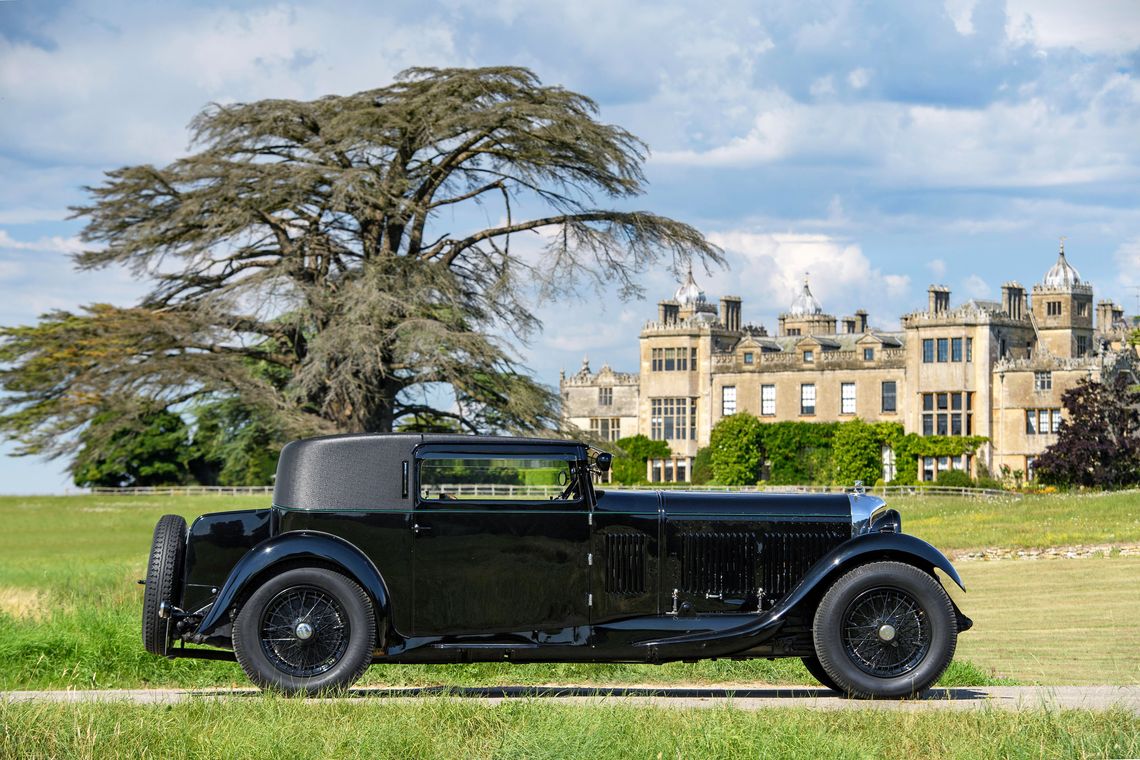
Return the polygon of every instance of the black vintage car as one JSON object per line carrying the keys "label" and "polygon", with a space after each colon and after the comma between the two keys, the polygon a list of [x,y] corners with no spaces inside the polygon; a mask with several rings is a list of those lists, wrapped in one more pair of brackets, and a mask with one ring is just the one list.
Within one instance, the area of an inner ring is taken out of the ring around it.
{"label": "black vintage car", "polygon": [[901,518],[880,499],[860,493],[805,495],[603,490],[592,482],[609,468],[610,455],[576,442],[498,437],[395,434],[336,436],[293,442],[281,452],[272,507],[203,515],[188,528],[183,518],[167,514],[156,526],[144,593],[143,640],[150,653],[170,657],[236,658],[253,682],[263,687],[305,693],[349,687],[372,663],[539,662],[661,662],[713,658],[801,657],[813,675],[828,688],[859,697],[900,697],[920,693],[934,683],[952,660],[958,633],[972,626],[943,589],[934,569],[963,585],[949,561],[931,545],[901,532]]}

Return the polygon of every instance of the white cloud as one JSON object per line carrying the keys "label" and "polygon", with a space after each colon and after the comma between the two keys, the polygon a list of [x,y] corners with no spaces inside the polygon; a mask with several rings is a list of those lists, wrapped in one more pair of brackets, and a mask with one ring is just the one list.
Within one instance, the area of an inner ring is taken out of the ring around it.
{"label": "white cloud", "polygon": [[972,20],[972,14],[977,0],[944,0],[944,6],[954,25],[959,34],[966,36],[973,34],[975,31]]}
{"label": "white cloud", "polygon": [[1113,254],[1113,259],[1118,271],[1119,283],[1127,288],[1140,287],[1140,236],[1122,243]]}
{"label": "white cloud", "polygon": [[970,274],[963,282],[963,287],[967,295],[976,299],[984,299],[993,296],[989,286],[982,277],[976,274]]}
{"label": "white cloud", "polygon": [[862,90],[870,83],[871,73],[867,68],[860,67],[850,71],[847,77],[848,84],[855,90]]}
{"label": "white cloud", "polygon": [[14,154],[49,156],[84,163],[167,162],[187,149],[186,125],[197,111],[211,101],[230,102],[270,97],[310,98],[334,92],[345,93],[378,86],[409,65],[457,64],[451,30],[426,15],[420,22],[397,23],[381,12],[362,22],[341,6],[281,5],[227,9],[192,4],[169,13],[167,7],[135,2],[117,6],[97,6],[61,13],[43,33],[53,43],[47,47],[0,36],[0,83],[5,111],[21,117],[0,119],[0,141]]}
{"label": "white cloud", "polygon": [[775,316],[786,309],[802,287],[806,271],[813,293],[829,313],[840,315],[862,308],[873,312],[881,324],[888,324],[898,316],[891,310],[905,300],[910,290],[910,277],[904,274],[885,273],[873,266],[858,244],[824,234],[772,233],[733,230],[709,234],[709,239],[724,248],[729,258],[730,270],[726,273],[714,273],[705,289],[711,293],[741,295],[745,301],[746,319],[751,318],[747,312],[760,311],[770,330],[774,329]]}
{"label": "white cloud", "polygon": [[927,267],[936,278],[942,278],[946,274],[947,268],[946,262],[943,259],[938,258],[927,261]]}
{"label": "white cloud", "polygon": [[821,98],[835,94],[835,89],[832,75],[828,75],[817,79],[812,84],[809,91],[812,96],[816,98]]}
{"label": "white cloud", "polygon": [[[1071,0],[1008,0],[1006,4],[1008,16],[1007,33],[1013,41],[1027,41],[1044,48],[1073,47],[1087,53],[1128,53],[1140,46],[1140,5],[1134,0],[1097,0],[1093,2],[1076,3]],[[954,4],[964,4],[960,0]]]}
{"label": "white cloud", "polygon": [[56,252],[70,254],[75,254],[84,250],[85,246],[77,237],[48,236],[31,241],[21,241],[13,239],[6,230],[0,228],[0,250],[4,249],[24,251],[33,251]]}

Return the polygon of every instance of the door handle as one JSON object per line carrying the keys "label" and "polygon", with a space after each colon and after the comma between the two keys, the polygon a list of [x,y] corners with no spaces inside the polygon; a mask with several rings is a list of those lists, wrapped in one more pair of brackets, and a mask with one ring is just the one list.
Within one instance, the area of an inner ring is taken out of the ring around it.
{"label": "door handle", "polygon": [[412,527],[413,532],[418,533],[432,530],[431,526],[422,526],[415,522]]}

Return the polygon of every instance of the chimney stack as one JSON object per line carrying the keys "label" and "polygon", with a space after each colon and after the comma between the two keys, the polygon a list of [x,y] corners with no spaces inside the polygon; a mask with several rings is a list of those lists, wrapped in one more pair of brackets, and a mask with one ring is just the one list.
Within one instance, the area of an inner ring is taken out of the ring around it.
{"label": "chimney stack", "polygon": [[720,319],[725,328],[731,331],[739,331],[741,327],[741,298],[736,296],[725,296],[720,299]]}
{"label": "chimney stack", "polygon": [[949,310],[950,291],[947,287],[940,285],[931,285],[928,289],[928,309],[930,313],[943,313]]}

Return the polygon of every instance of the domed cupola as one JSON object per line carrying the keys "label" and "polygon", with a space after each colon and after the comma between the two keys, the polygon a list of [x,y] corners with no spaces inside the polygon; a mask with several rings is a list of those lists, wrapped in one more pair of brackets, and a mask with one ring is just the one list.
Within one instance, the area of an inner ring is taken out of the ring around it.
{"label": "domed cupola", "polygon": [[698,286],[693,277],[692,270],[690,264],[685,280],[675,292],[674,299],[679,306],[683,318],[691,316],[703,321],[715,321],[717,314],[716,306],[709,303],[703,290]]}
{"label": "domed cupola", "polygon": [[799,317],[818,315],[823,314],[823,308],[819,301],[811,293],[807,277],[805,276],[802,292],[794,299],[787,313],[792,316]]}
{"label": "domed cupola", "polygon": [[1042,282],[1044,287],[1054,289],[1069,289],[1081,284],[1081,278],[1076,269],[1069,264],[1066,258],[1062,241],[1057,262],[1049,270],[1045,275]]}

